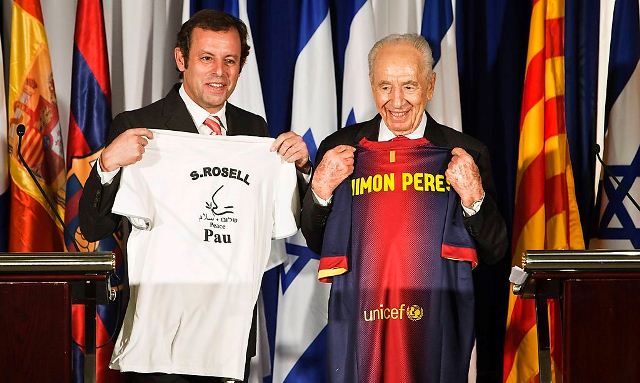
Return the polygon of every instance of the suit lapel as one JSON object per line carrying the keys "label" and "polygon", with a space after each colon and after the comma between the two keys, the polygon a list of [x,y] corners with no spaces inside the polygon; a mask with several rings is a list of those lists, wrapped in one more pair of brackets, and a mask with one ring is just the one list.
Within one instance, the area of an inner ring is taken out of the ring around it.
{"label": "suit lapel", "polygon": [[189,113],[185,104],[178,92],[180,84],[176,84],[173,89],[169,92],[165,98],[163,108],[163,115],[166,119],[164,125],[166,129],[170,130],[187,132],[192,133],[199,133],[190,114]]}
{"label": "suit lapel", "polygon": [[437,146],[448,146],[448,143],[446,139],[443,134],[439,124],[426,112],[427,119],[427,123],[424,134],[424,137],[428,140],[433,144]]}
{"label": "suit lapel", "polygon": [[370,141],[378,141],[379,130],[381,117],[378,113],[374,118],[368,121],[364,122],[361,128],[357,130],[355,137],[355,144],[359,143],[362,138],[365,138]]}
{"label": "suit lapel", "polygon": [[236,113],[236,107],[231,104],[227,102],[225,114],[227,126],[226,127],[226,134],[230,136],[235,135],[239,135],[243,133],[239,132],[241,129],[239,128]]}

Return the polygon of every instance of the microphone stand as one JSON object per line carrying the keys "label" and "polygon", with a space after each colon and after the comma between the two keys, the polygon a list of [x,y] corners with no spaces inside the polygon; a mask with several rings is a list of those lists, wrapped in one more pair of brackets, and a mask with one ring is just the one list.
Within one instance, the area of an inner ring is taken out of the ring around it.
{"label": "microphone stand", "polygon": [[16,129],[16,132],[18,136],[18,156],[23,166],[25,167],[41,194],[45,199],[49,207],[52,211],[57,219],[61,224],[63,229],[63,233],[66,237],[72,241],[75,247],[75,251],[80,251],[79,246],[77,242],[73,236],[69,234],[68,230],[64,222],[60,216],[55,206],[49,197],[40,184],[32,170],[23,157],[21,151],[22,139],[25,133],[26,129],[24,124],[19,124]]}

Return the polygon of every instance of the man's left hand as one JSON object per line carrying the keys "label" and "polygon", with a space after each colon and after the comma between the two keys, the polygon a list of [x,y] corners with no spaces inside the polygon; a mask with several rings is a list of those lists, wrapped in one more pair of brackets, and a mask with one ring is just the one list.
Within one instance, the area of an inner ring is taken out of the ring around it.
{"label": "man's left hand", "polygon": [[298,170],[308,175],[312,167],[309,161],[309,154],[307,146],[301,136],[293,132],[289,131],[279,135],[271,146],[271,151],[277,151],[279,155],[283,157],[288,162],[293,162]]}
{"label": "man's left hand", "polygon": [[479,169],[471,155],[461,148],[454,148],[451,152],[453,156],[445,173],[446,178],[461,198],[462,205],[469,208],[475,201],[479,200],[483,197],[484,193],[481,176],[480,177]]}

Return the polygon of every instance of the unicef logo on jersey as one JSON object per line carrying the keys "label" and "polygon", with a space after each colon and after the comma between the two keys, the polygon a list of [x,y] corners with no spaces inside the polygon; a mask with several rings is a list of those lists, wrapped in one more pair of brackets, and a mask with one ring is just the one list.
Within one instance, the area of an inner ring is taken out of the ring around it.
{"label": "unicef logo on jersey", "polygon": [[373,309],[363,310],[363,319],[368,322],[379,320],[402,320],[406,318],[412,321],[418,321],[422,319],[424,315],[424,310],[421,306],[414,304],[412,305],[402,304],[396,307],[386,307],[382,304],[377,308]]}
{"label": "unicef logo on jersey", "polygon": [[409,319],[413,321],[417,321],[423,318],[424,310],[418,305],[411,305],[411,306],[407,308],[406,312]]}
{"label": "unicef logo on jersey", "polygon": [[215,243],[232,243],[231,235],[226,233],[232,226],[238,222],[238,219],[234,217],[234,206],[229,202],[230,196],[226,195],[223,190],[225,185],[220,185],[211,195],[210,200],[204,201],[204,212],[200,215],[199,220],[203,224],[203,241]]}

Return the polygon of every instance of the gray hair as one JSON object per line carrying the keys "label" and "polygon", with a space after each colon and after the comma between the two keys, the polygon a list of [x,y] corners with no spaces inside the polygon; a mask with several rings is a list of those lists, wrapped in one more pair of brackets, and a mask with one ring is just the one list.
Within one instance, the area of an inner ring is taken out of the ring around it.
{"label": "gray hair", "polygon": [[433,68],[433,61],[432,51],[426,39],[422,35],[411,33],[406,34],[392,34],[387,36],[376,42],[369,52],[368,57],[369,74],[370,82],[373,78],[373,66],[379,51],[383,46],[390,44],[406,43],[416,48],[423,58],[423,64],[426,69],[426,74],[429,75]]}

